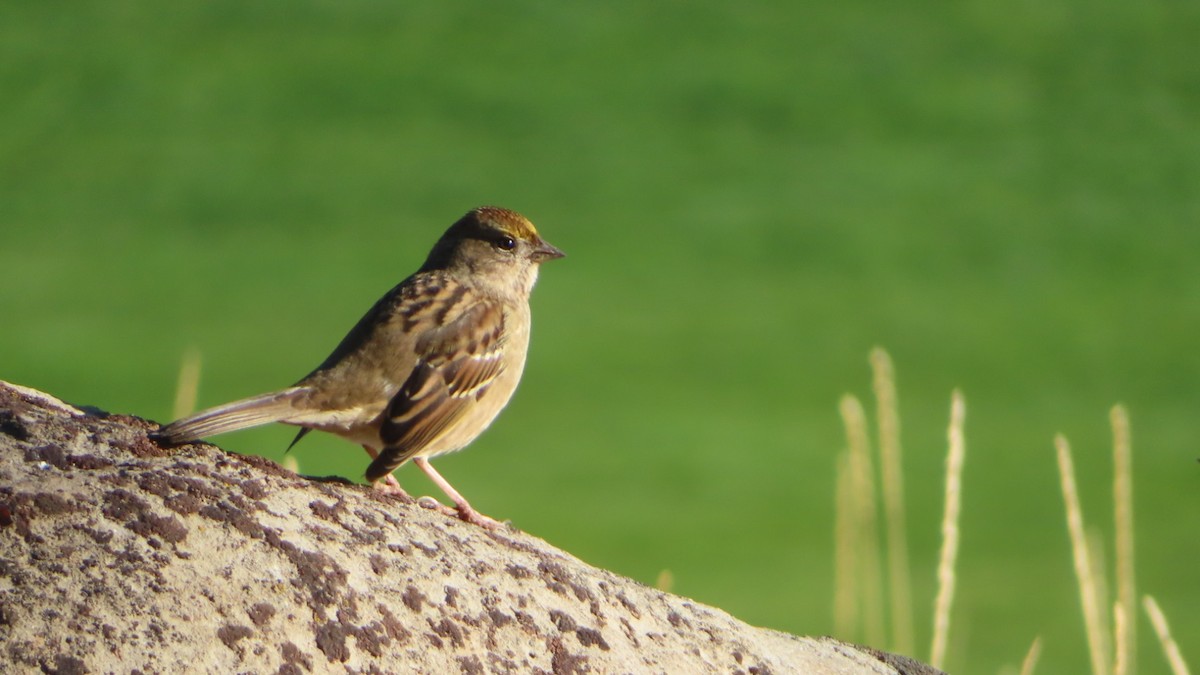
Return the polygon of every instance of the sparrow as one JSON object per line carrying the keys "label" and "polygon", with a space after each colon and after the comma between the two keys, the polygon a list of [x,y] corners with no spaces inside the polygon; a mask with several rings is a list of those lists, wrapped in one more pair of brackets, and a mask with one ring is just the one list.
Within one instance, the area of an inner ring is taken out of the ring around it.
{"label": "sparrow", "polygon": [[419,270],[380,298],[317,368],[290,387],[211,408],[168,424],[152,435],[159,441],[172,445],[275,422],[302,427],[291,445],[312,430],[325,431],[361,445],[372,459],[364,476],[381,490],[407,496],[391,473],[411,459],[455,504],[459,518],[492,529],[502,524],[476,511],[428,462],[432,457],[460,450],[480,436],[513,396],[525,366],[531,323],[529,300],[541,263],[564,256],[564,252],[544,241],[528,218],[508,209],[486,206],[469,211],[442,235]]}

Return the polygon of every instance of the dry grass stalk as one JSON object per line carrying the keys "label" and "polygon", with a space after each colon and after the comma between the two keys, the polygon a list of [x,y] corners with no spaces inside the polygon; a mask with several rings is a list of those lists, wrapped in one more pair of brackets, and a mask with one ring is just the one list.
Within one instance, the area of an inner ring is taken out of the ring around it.
{"label": "dry grass stalk", "polygon": [[294,473],[299,473],[299,463],[294,454],[288,454],[280,461],[280,465],[285,469]]}
{"label": "dry grass stalk", "polygon": [[1076,576],[1078,581],[1093,675],[1107,675],[1108,662],[1104,654],[1104,621],[1098,600],[1099,592],[1089,557],[1087,539],[1084,530],[1082,514],[1069,445],[1065,437],[1059,434],[1055,439],[1059,469],[1067,517],[1067,523],[1073,551]]}
{"label": "dry grass stalk", "polygon": [[859,626],[857,571],[859,566],[856,551],[859,526],[856,521],[857,509],[855,502],[853,479],[850,466],[850,455],[848,450],[838,455],[836,476],[834,550],[834,604],[833,613],[835,634],[847,638],[854,636]]}
{"label": "dry grass stalk", "polygon": [[1020,671],[1020,675],[1032,675],[1036,666],[1038,660],[1040,656],[1041,646],[1041,637],[1039,636],[1034,639],[1022,663]]}
{"label": "dry grass stalk", "polygon": [[1114,635],[1114,652],[1113,675],[1127,675],[1130,671],[1129,652],[1125,641],[1128,634],[1128,626],[1129,622],[1125,608],[1119,599],[1113,605]]}
{"label": "dry grass stalk", "polygon": [[965,416],[965,403],[960,391],[956,390],[952,393],[951,417],[948,432],[949,449],[946,464],[945,505],[942,526],[942,546],[937,573],[938,589],[934,609],[934,621],[930,663],[935,668],[944,669],[950,622],[950,613],[955,587],[955,568],[959,538],[959,516],[961,504],[961,478],[965,454],[965,443],[963,431]]}
{"label": "dry grass stalk", "polygon": [[1175,641],[1171,635],[1168,623],[1157,603],[1152,596],[1146,594],[1143,598],[1143,606],[1156,633],[1165,655],[1174,675],[1189,675],[1190,672]]}
{"label": "dry grass stalk", "polygon": [[1116,405],[1110,410],[1110,419],[1113,433],[1114,455],[1114,483],[1113,488],[1115,544],[1115,569],[1117,606],[1124,609],[1123,622],[1114,615],[1114,640],[1115,652],[1114,675],[1132,675],[1136,669],[1136,613],[1132,610],[1136,605],[1134,558],[1131,437],[1128,414],[1124,406]]}
{"label": "dry grass stalk", "polygon": [[913,639],[911,588],[907,542],[899,416],[893,365],[888,352],[876,346],[869,355],[873,373],[873,387],[876,398],[882,491],[884,506],[886,543],[892,626],[892,649],[905,654],[912,653]]}
{"label": "dry grass stalk", "polygon": [[201,364],[200,352],[194,348],[188,348],[183,355],[179,372],[172,414],[172,419],[178,419],[187,415],[195,410],[198,392]]}
{"label": "dry grass stalk", "polygon": [[1103,534],[1095,527],[1087,528],[1088,555],[1095,591],[1095,606],[1099,609],[1101,626],[1099,651],[1105,660],[1106,666],[1111,668],[1112,663],[1110,659],[1113,653],[1112,642],[1114,624],[1107,622],[1111,619],[1105,612],[1111,605],[1109,594],[1110,586],[1105,554],[1106,543]]}
{"label": "dry grass stalk", "polygon": [[674,577],[672,572],[668,569],[662,569],[658,575],[655,582],[655,589],[665,592],[671,592],[674,586]]}
{"label": "dry grass stalk", "polygon": [[856,587],[859,591],[857,601],[861,608],[863,639],[869,644],[881,644],[884,639],[883,595],[876,512],[874,472],[870,454],[866,419],[861,403],[853,395],[846,395],[841,399],[840,410],[846,429],[848,444],[848,466],[852,520],[856,534],[853,545],[857,567],[849,569],[856,577]]}

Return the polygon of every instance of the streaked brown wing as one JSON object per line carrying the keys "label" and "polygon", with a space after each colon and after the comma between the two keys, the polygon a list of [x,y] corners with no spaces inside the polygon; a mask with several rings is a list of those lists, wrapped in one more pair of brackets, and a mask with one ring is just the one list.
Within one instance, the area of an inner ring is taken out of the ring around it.
{"label": "streaked brown wing", "polygon": [[[416,344],[417,364],[398,392],[389,403],[379,432],[386,447],[368,470],[368,478],[374,480],[386,474],[433,442],[452,426],[487,389],[503,369],[502,356],[503,315],[499,307],[491,303],[477,303],[461,309],[458,317],[446,316],[448,321],[439,328],[427,331]],[[450,311],[460,308],[462,304],[450,307]]]}

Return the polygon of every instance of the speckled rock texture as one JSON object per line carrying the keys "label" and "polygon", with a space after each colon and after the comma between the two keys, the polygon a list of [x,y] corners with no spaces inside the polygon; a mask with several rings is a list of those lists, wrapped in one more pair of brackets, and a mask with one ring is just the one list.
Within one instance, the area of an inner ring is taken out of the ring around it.
{"label": "speckled rock texture", "polygon": [[42,393],[0,382],[0,672],[145,673],[858,673],[935,672],[920,664],[827,639],[803,638],[749,626],[720,611],[584,564],[541,540],[518,531],[492,532],[358,485],[314,481],[288,472],[268,460],[232,454],[205,443],[164,450],[146,438],[156,425],[137,418],[76,409]]}

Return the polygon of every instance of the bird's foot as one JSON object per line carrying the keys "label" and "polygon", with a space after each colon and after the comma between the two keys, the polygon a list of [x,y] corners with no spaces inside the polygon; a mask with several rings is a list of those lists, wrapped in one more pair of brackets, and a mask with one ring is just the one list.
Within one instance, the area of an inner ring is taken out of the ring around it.
{"label": "bird's foot", "polygon": [[508,523],[498,521],[480,513],[472,508],[467,500],[444,479],[432,466],[425,457],[416,457],[412,459],[427,475],[456,505],[456,509],[451,509],[442,505],[434,500],[438,507],[448,514],[455,514],[462,520],[488,529],[495,530],[505,529],[509,527]]}
{"label": "bird's foot", "polygon": [[475,510],[466,503],[461,503],[455,510],[459,518],[464,521],[492,530],[503,530],[509,528],[509,523],[496,520]]}
{"label": "bird's foot", "polygon": [[437,511],[445,515],[456,515],[457,511],[450,507],[441,504],[438,500],[431,496],[426,495],[417,499],[417,504],[423,508]]}
{"label": "bird's foot", "polygon": [[400,485],[398,481],[392,474],[388,474],[384,480],[374,483],[374,488],[383,494],[398,496],[410,501],[415,501]]}
{"label": "bird's foot", "polygon": [[416,500],[418,505],[427,509],[438,511],[445,515],[454,516],[466,522],[492,530],[500,530],[509,528],[509,523],[498,521],[475,510],[468,504],[460,504],[455,507],[446,506],[430,496],[423,496]]}

